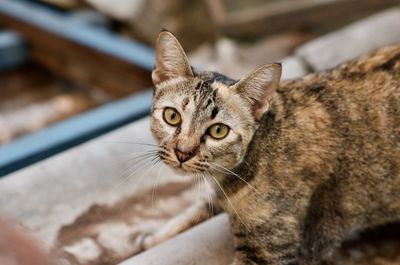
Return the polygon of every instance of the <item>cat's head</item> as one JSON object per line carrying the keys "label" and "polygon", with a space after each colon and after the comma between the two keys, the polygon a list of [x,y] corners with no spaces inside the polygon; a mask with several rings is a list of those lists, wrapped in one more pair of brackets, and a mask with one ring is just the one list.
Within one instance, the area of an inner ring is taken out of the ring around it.
{"label": "cat's head", "polygon": [[200,172],[212,169],[223,171],[222,168],[232,169],[241,163],[261,117],[268,109],[280,80],[281,72],[281,64],[271,64],[263,66],[239,81],[236,81],[219,74],[211,72],[195,72],[191,66],[185,53],[178,41],[171,33],[164,31],[159,34],[156,50],[156,64],[152,76],[155,87],[152,109],[151,128],[153,134],[161,149],[160,156],[165,163],[175,168],[188,172]]}

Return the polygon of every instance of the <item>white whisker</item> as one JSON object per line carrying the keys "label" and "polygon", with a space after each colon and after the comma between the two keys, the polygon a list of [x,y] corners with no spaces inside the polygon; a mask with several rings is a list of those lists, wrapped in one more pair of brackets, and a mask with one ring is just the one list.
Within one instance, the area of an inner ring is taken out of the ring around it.
{"label": "white whisker", "polygon": [[[195,187],[197,195],[197,198],[201,200],[203,200],[202,192],[201,181],[200,176],[196,170],[195,175]],[[201,218],[201,215],[199,215],[196,221],[197,224]]]}
{"label": "white whisker", "polygon": [[237,211],[234,207],[231,201],[216,178],[217,177],[215,177],[210,173],[212,172],[209,172],[211,177],[212,177],[220,189],[223,193],[227,200],[229,204],[235,213],[238,217],[241,222],[246,229],[248,230],[244,222],[243,221],[243,220]]}
{"label": "white whisker", "polygon": [[209,215],[213,216],[214,211],[213,196],[212,192],[211,187],[207,179],[203,173],[202,177],[204,184],[206,188],[205,189],[207,190],[208,198],[209,211]]}
{"label": "white whisker", "polygon": [[[161,163],[161,167],[160,165],[159,167],[156,174],[155,181],[153,184],[152,193],[152,210],[154,214],[154,202],[155,198],[157,200],[156,192],[156,188],[158,183],[161,169],[164,167],[164,164]],[[157,160],[155,164],[156,166],[159,161],[160,163],[160,160],[159,160],[158,161]]]}
{"label": "white whisker", "polygon": [[155,144],[145,143],[136,142],[124,141],[114,141],[112,142],[106,142],[104,143],[119,144],[129,144],[136,145],[149,146],[159,148],[159,146]]}
{"label": "white whisker", "polygon": [[[149,167],[148,167],[148,163],[146,163],[147,170],[141,174],[139,178],[135,184],[134,186],[139,185],[140,182],[157,164],[158,163],[154,164],[156,163],[150,163],[153,164]],[[127,199],[125,199],[122,204],[119,210],[119,212],[121,212],[125,206]],[[150,161],[149,161],[147,162],[152,162]],[[131,173],[130,176],[132,175]]]}
{"label": "white whisker", "polygon": [[[133,164],[129,166],[122,172],[121,172],[119,176],[124,176],[128,171],[132,170],[135,166],[139,165],[139,168],[142,165],[141,162],[145,161],[145,162],[149,161],[150,158],[152,158],[152,156],[159,157],[157,156],[159,155],[155,154],[150,155],[150,154],[147,156],[135,157],[135,159],[126,160],[126,162],[128,162],[132,163]],[[135,162],[135,161],[136,159],[140,159],[134,163],[131,162]],[[129,176],[131,174],[130,172]],[[136,172],[136,169],[135,170]]]}
{"label": "white whisker", "polygon": [[[211,163],[210,161],[210,164],[218,167],[225,171],[226,172],[222,172],[220,171],[218,172],[225,173],[230,173],[228,174],[233,175],[240,179],[242,181],[257,192],[257,193],[261,194],[261,192],[254,187],[254,186],[249,183],[244,179],[240,176],[234,172],[228,169],[227,168],[215,163]],[[216,170],[218,170],[217,168]]]}
{"label": "white whisker", "polygon": [[[112,188],[110,192],[114,192],[122,185],[128,181],[133,174],[135,174],[140,168],[140,170],[151,164],[148,163],[152,161],[146,161],[142,164],[141,164],[135,169],[127,175],[127,176],[123,178],[123,180],[118,183],[114,188]],[[123,172],[124,173],[120,175],[122,176],[125,175],[126,172],[132,169],[132,168],[137,165],[133,165]]]}

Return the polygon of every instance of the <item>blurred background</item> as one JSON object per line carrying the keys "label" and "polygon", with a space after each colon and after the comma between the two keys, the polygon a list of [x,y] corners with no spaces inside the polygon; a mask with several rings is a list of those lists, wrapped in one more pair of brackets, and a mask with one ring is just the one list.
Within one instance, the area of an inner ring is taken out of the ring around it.
{"label": "blurred background", "polygon": [[265,63],[278,61],[288,56],[300,45],[352,22],[397,4],[396,0],[333,0],[329,1],[291,0],[254,0],[248,1],[230,0],[198,0],[194,1],[176,0],[40,0],[34,1],[12,0],[0,0],[0,144],[4,144],[24,135],[103,104],[149,88],[151,84],[149,76],[153,63],[152,48],[161,29],[167,29],[175,34],[189,54],[193,65],[200,68],[221,71],[236,78]]}
{"label": "blurred background", "polygon": [[[132,242],[140,234],[157,229],[196,200],[193,186],[183,182],[165,167],[154,168],[133,158],[127,159],[127,154],[148,152],[150,147],[130,145],[127,141],[138,140],[152,142],[147,119],[138,120],[149,115],[152,93],[151,71],[154,65],[154,46],[160,31],[165,28],[175,34],[188,54],[193,66],[200,69],[218,71],[237,79],[265,63],[283,62],[283,80],[297,78],[309,73],[326,70],[348,60],[382,47],[400,43],[400,0],[394,0],[154,0],[0,0],[0,215],[6,215],[17,221],[0,222],[0,264],[3,265],[2,257],[19,254],[22,261],[36,255],[39,264],[43,264],[45,259],[32,240],[24,238],[30,232],[38,239],[45,250],[63,258],[58,264],[116,264],[138,254],[132,248]],[[334,264],[387,265],[400,264],[400,228],[395,226],[355,238],[334,256]],[[25,247],[28,251],[21,255],[13,250]],[[27,228],[23,230],[12,228],[15,222]],[[219,252],[207,265],[218,261]],[[154,187],[159,188],[159,196],[154,196]],[[135,176],[143,181],[137,185]],[[96,137],[114,131],[102,137]]]}

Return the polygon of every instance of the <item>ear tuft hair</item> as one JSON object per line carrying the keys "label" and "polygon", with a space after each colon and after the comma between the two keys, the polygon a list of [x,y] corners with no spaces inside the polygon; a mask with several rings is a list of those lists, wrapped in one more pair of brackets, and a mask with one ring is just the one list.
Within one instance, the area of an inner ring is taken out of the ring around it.
{"label": "ear tuft hair", "polygon": [[281,76],[281,68],[282,68],[280,63],[275,63],[266,65],[256,70],[244,78],[234,85],[236,91],[240,96],[244,98],[251,104],[254,117],[258,120],[269,108],[271,101],[279,84]]}
{"label": "ear tuft hair", "polygon": [[184,51],[179,42],[173,34],[168,31],[162,31],[159,35],[157,42],[156,49],[156,61],[155,68],[152,73],[152,77],[154,85],[158,84],[173,78],[182,77],[193,77],[193,73],[188,59]]}

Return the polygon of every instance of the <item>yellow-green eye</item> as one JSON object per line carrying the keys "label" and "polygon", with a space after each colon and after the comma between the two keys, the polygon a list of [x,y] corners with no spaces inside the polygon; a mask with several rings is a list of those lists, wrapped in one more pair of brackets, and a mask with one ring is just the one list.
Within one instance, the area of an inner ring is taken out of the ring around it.
{"label": "yellow-green eye", "polygon": [[209,129],[209,135],[216,139],[222,139],[227,136],[229,132],[229,128],[228,126],[224,124],[223,124],[220,123],[212,125]]}
{"label": "yellow-green eye", "polygon": [[180,124],[181,122],[181,117],[178,111],[173,108],[167,108],[164,110],[163,117],[165,121],[165,122],[172,126],[176,126]]}

